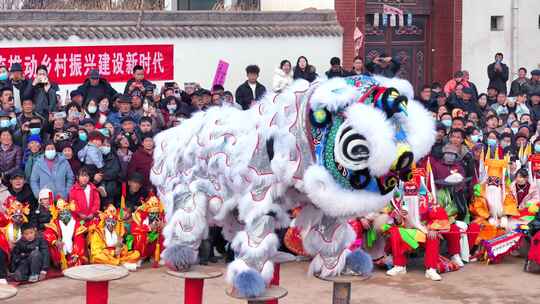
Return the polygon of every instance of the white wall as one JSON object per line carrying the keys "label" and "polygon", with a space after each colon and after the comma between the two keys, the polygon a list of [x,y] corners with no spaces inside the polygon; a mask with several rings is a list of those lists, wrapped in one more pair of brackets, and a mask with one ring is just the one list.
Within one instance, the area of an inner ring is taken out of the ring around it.
{"label": "white wall", "polygon": [[[518,45],[516,53],[512,55],[512,0],[463,0],[463,32],[462,55],[462,69],[471,71],[471,80],[476,83],[480,91],[486,91],[489,81],[487,74],[487,66],[494,61],[494,54],[501,51],[505,57],[503,62],[509,66],[512,80],[514,78],[520,66],[526,67],[529,71],[540,66],[540,30],[538,26],[538,20],[540,13],[540,0],[516,0],[519,6],[518,13]],[[504,31],[490,31],[490,16],[504,16]],[[516,56],[516,66],[512,65],[512,56]],[[507,85],[510,86],[510,80]]]}
{"label": "white wall", "polygon": [[[270,89],[273,73],[282,59],[289,59],[294,65],[298,56],[303,55],[307,57],[311,64],[315,65],[320,73],[328,69],[329,59],[334,56],[342,56],[342,37],[293,37],[289,38],[263,38],[199,39],[157,39],[139,40],[135,39],[127,40],[89,40],[67,41],[0,41],[2,47],[29,47],[62,46],[115,45],[140,44],[174,44],[174,78],[182,87],[184,82],[199,82],[204,88],[210,88],[219,59],[224,59],[230,63],[229,71],[225,84],[225,88],[234,92],[239,84],[245,81],[245,67],[250,64],[257,64],[261,69],[260,81]],[[60,88],[63,96],[66,90],[72,90],[76,85],[65,85]],[[124,83],[113,83],[113,87],[118,90],[124,90]]]}
{"label": "white wall", "polygon": [[309,8],[324,9],[334,9],[334,0],[261,0],[261,10],[266,11],[300,10]]}

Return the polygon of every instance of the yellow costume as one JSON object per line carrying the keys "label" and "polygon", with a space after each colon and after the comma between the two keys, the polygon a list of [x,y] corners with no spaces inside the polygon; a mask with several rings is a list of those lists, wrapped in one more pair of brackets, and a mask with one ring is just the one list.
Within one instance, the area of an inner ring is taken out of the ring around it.
{"label": "yellow costume", "polygon": [[[123,224],[119,221],[119,217],[116,209],[113,205],[109,205],[105,211],[100,214],[100,223],[90,235],[90,263],[99,264],[120,265],[130,263],[135,264],[139,259],[140,255],[138,251],[128,251],[127,246],[123,244],[123,238],[125,231]],[[106,228],[106,221],[115,221],[112,231]],[[118,256],[116,253],[116,248],[121,248]]]}

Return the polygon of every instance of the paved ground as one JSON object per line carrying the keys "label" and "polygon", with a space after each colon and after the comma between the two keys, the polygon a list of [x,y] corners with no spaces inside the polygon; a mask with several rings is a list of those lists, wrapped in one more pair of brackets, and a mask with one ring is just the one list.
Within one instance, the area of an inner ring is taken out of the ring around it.
{"label": "paved ground", "polygon": [[[424,304],[476,303],[489,304],[512,303],[539,303],[540,295],[540,275],[526,273],[522,271],[523,260],[515,258],[507,258],[503,264],[495,265],[472,264],[457,272],[443,275],[443,282],[431,282],[424,278],[420,268],[410,270],[408,275],[397,278],[386,278],[383,272],[377,271],[372,279],[362,283],[353,283],[351,303],[369,303],[377,304],[390,303],[403,304],[407,303]],[[116,304],[127,303],[131,304],[146,303],[160,304],[171,303],[182,303],[183,291],[183,282],[165,274],[165,269],[144,269],[132,274],[125,279],[110,283],[110,302]],[[282,265],[281,285],[289,290],[289,295],[279,303],[302,304],[331,304],[331,283],[306,277],[307,262]],[[84,303],[84,286],[82,282],[73,281],[66,278],[60,278],[34,284],[21,286],[17,297],[4,302],[11,304],[47,303],[76,304]],[[227,297],[223,292],[227,285],[222,277],[207,282],[205,286],[205,304],[243,303]],[[218,265],[217,269],[224,269],[224,265]]]}

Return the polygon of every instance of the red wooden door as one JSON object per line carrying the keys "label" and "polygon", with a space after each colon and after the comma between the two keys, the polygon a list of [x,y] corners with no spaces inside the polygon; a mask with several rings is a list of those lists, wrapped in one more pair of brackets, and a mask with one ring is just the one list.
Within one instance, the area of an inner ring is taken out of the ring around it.
{"label": "red wooden door", "polygon": [[414,15],[412,25],[401,27],[373,27],[373,15],[366,15],[366,38],[365,53],[366,61],[370,60],[383,53],[398,58],[401,63],[401,68],[397,76],[409,80],[417,92],[423,84],[429,83],[428,63],[429,15]]}

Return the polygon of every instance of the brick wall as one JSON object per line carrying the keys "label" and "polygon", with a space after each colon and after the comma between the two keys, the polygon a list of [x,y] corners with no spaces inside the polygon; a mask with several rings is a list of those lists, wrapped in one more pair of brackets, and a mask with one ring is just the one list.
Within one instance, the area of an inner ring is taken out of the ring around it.
{"label": "brick wall", "polygon": [[[354,30],[357,23],[360,31],[365,32],[365,0],[335,0],[335,10],[339,22],[343,28],[343,49],[342,60],[344,67],[348,69],[352,66],[352,62],[355,56],[354,47]],[[363,50],[360,50],[360,54],[363,54]],[[356,18],[358,18],[358,22],[356,23]],[[355,9],[355,4],[356,6],[356,12]]]}

